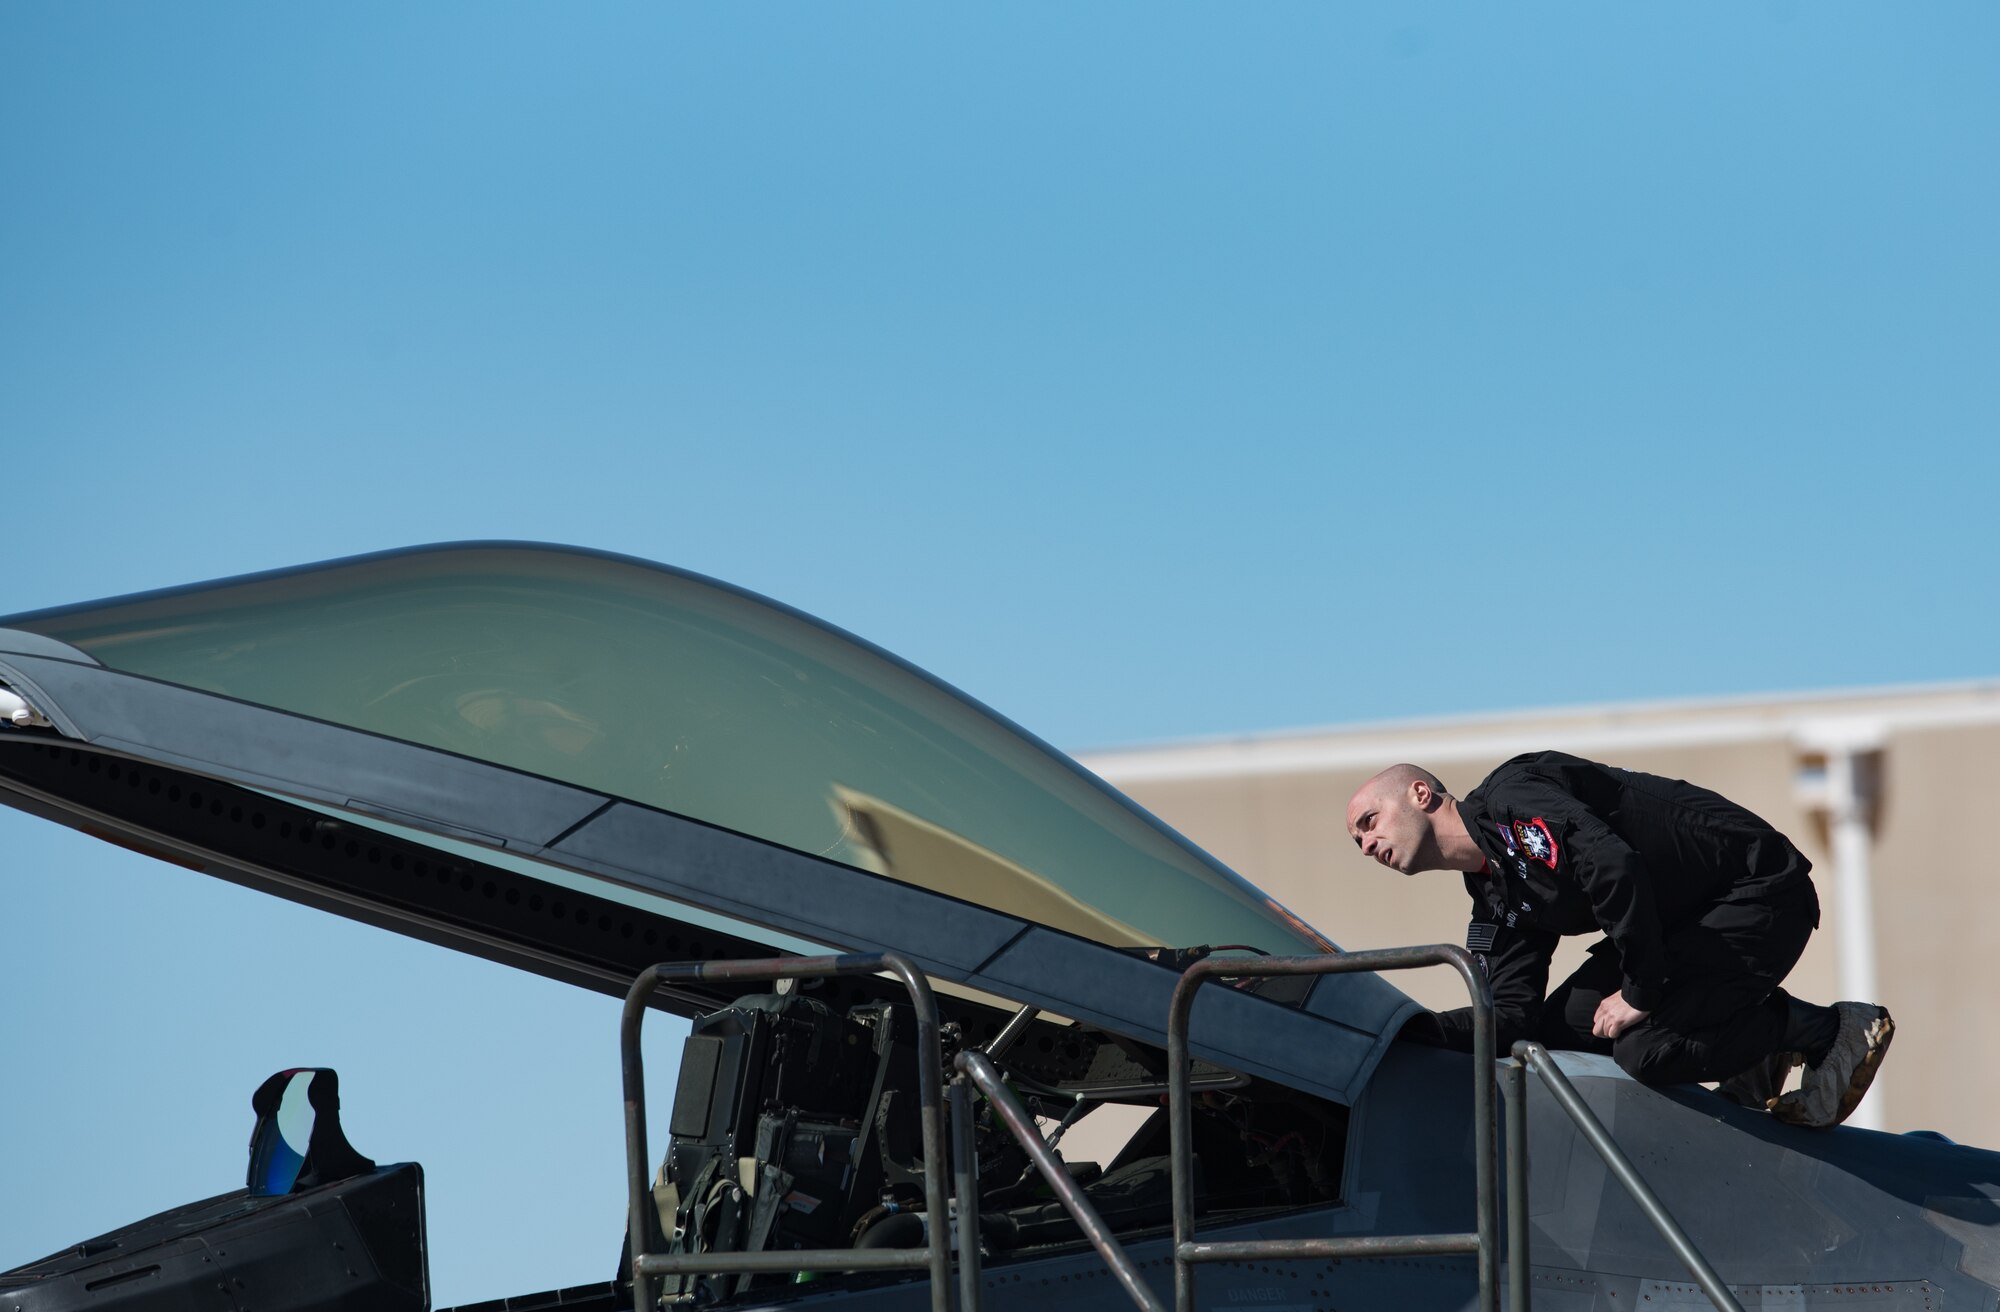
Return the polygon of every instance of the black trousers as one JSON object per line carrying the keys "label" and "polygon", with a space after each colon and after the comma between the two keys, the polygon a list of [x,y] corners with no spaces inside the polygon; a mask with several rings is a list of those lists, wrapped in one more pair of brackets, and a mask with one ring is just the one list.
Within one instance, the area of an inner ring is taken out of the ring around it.
{"label": "black trousers", "polygon": [[1797,961],[1819,919],[1818,900],[1809,880],[1797,879],[1773,889],[1739,889],[1666,938],[1669,996],[1659,1009],[1612,1041],[1591,1035],[1597,1004],[1620,987],[1623,976],[1618,951],[1607,938],[1594,946],[1586,962],[1548,997],[1542,1012],[1542,1041],[1546,1047],[1607,1053],[1639,1081],[1652,1085],[1725,1080],[1779,1049],[1785,1038],[1790,998],[1779,985]]}

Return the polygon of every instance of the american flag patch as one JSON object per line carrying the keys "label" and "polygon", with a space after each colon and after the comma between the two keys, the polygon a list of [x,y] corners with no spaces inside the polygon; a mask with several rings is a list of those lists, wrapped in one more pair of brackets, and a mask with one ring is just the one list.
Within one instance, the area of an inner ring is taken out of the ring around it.
{"label": "american flag patch", "polygon": [[1471,921],[1468,927],[1466,942],[1467,949],[1476,954],[1485,954],[1491,951],[1497,934],[1498,924],[1491,921]]}

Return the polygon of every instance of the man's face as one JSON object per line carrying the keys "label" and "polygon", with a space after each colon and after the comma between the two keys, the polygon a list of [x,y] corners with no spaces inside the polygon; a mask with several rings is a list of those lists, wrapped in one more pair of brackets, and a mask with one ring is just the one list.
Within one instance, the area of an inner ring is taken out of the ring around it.
{"label": "man's face", "polygon": [[1363,854],[1408,876],[1434,867],[1430,859],[1436,847],[1429,810],[1422,803],[1431,796],[1428,787],[1419,782],[1400,789],[1381,786],[1365,787],[1350,800],[1347,812],[1347,831]]}

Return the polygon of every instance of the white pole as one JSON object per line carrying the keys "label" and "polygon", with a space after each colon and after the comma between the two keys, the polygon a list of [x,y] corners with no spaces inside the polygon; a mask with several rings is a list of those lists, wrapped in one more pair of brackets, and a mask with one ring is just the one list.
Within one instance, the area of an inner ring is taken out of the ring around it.
{"label": "white pole", "polygon": [[[1844,746],[1828,753],[1827,766],[1830,841],[1834,859],[1839,915],[1837,934],[1840,990],[1845,997],[1871,1003],[1878,1001],[1871,863],[1872,841],[1869,826],[1869,797],[1857,767],[1856,750]],[[1879,1079],[1848,1122],[1865,1129],[1883,1128],[1884,1093]]]}

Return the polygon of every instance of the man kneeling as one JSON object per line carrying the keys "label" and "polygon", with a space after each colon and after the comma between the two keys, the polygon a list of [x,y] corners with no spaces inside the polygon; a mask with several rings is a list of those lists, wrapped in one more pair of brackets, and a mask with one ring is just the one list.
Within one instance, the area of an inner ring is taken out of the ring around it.
{"label": "man kneeling", "polygon": [[[1883,1007],[1851,1001],[1822,1007],[1793,998],[1780,987],[1820,918],[1808,861],[1783,835],[1752,813],[1706,788],[1545,751],[1506,761],[1461,801],[1421,766],[1394,765],[1365,783],[1347,804],[1346,829],[1365,855],[1407,875],[1444,868],[1461,871],[1474,906],[1466,944],[1487,974],[1501,1052],[1525,1037],[1555,1048],[1604,1052],[1648,1085],[1721,1080],[1720,1093],[1798,1125],[1831,1126],[1845,1119],[1864,1096],[1894,1033],[1893,1022]],[[1549,964],[1559,936],[1603,932],[1582,967],[1546,998]],[[1445,1044],[1470,1049],[1470,1008],[1437,1015]],[[1800,1089],[1779,1095],[1793,1067],[1806,1066]]]}

